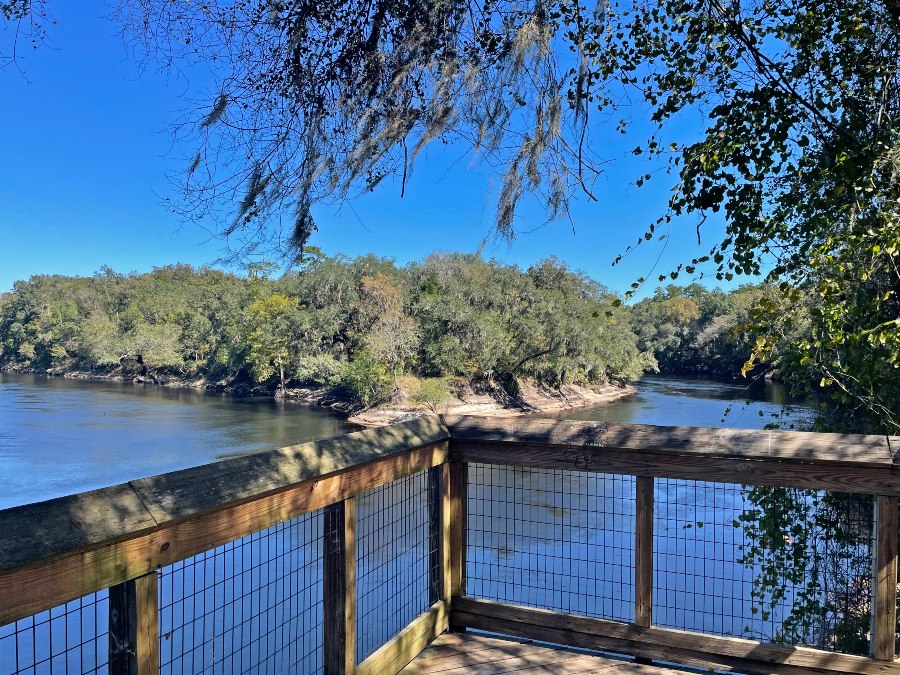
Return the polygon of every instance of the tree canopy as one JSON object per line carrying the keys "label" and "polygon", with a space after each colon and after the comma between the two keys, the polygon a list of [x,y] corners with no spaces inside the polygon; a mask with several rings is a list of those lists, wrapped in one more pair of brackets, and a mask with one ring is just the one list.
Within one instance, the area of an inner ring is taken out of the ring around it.
{"label": "tree canopy", "polygon": [[173,264],[146,274],[121,275],[105,268],[92,277],[37,276],[17,283],[11,293],[0,296],[0,367],[44,371],[90,370],[193,379],[284,389],[287,384],[311,384],[340,388],[367,406],[394,392],[400,375],[452,379],[459,383],[515,388],[516,378],[535,379],[550,385],[569,383],[589,386],[634,379],[656,364],[651,352],[638,350],[629,310],[612,306],[616,297],[598,284],[551,258],[525,270],[470,255],[435,255],[403,268],[371,255],[353,259],[321,256],[301,269],[272,280],[268,266],[253,266],[245,278],[215,270]]}
{"label": "tree canopy", "polygon": [[[779,293],[761,300],[751,318],[757,334],[746,367],[777,358],[798,383],[812,382],[886,428],[897,429],[900,373],[900,151],[898,147],[900,11],[892,0],[735,0],[624,0],[587,5],[579,0],[339,0],[242,0],[204,3],[164,0],[120,0],[118,15],[133,46],[168,67],[184,58],[208,62],[217,78],[216,96],[181,127],[191,134],[197,152],[185,171],[184,215],[198,218],[221,214],[222,203],[232,205],[220,226],[226,234],[246,233],[251,247],[265,241],[303,246],[314,228],[312,205],[372,189],[388,175],[397,175],[404,186],[420,150],[431,142],[461,141],[502,177],[496,205],[496,231],[513,237],[518,206],[526,193],[543,197],[549,219],[565,215],[574,195],[593,197],[599,166],[597,139],[613,130],[643,134],[627,122],[645,112],[652,131],[636,137],[635,153],[653,158],[650,168],[665,167],[673,190],[657,221],[646,224],[643,240],[654,240],[663,224],[693,218],[699,235],[708,217],[724,218],[726,232],[706,254],[683,262],[670,276],[710,273],[727,281],[738,275],[763,275]],[[21,22],[44,5],[13,1],[0,4],[5,17]],[[685,139],[676,130],[681,116],[699,113],[706,124],[698,137]],[[635,180],[640,185],[654,174],[650,170]]]}

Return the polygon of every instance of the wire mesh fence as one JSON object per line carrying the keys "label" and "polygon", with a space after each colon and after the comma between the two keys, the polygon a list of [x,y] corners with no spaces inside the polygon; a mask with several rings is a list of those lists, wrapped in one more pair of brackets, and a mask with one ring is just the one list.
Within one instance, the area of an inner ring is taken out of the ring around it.
{"label": "wire mesh fence", "polygon": [[802,645],[867,655],[870,626],[873,558],[873,504],[870,496],[786,488],[754,487],[682,480],[657,480],[655,501],[654,624],[666,627],[792,645]]}
{"label": "wire mesh fence", "polygon": [[437,487],[426,470],[363,493],[357,500],[357,660],[359,664],[397,634],[436,600],[432,580],[438,577],[437,560],[438,541],[436,531],[430,527],[431,506],[438,501]]}
{"label": "wire mesh fence", "polygon": [[[653,624],[663,627],[860,654],[869,653],[874,546],[873,500],[871,496],[785,488],[756,487],[688,480],[656,479],[654,494]],[[576,470],[551,470],[473,463],[468,466],[466,509],[466,596],[628,623],[634,620],[635,570],[635,478]],[[325,607],[339,605],[330,601],[323,577],[324,542],[341,539],[336,521],[317,510],[169,566],[159,571],[159,626],[160,672],[166,675],[324,673]],[[438,598],[440,488],[434,471],[423,471],[368,491],[356,498],[356,589],[357,617],[356,659],[359,664],[406,627]],[[109,669],[109,591],[101,591],[0,628],[0,675],[106,673]]]}
{"label": "wire mesh fence", "polygon": [[0,672],[4,675],[35,675],[42,673],[53,675],[84,675],[107,672],[109,646],[108,637],[109,599],[107,590],[103,590],[72,601],[54,608],[0,627]]}
{"label": "wire mesh fence", "polygon": [[471,597],[619,621],[632,621],[634,616],[634,593],[635,489],[633,477],[574,471],[533,469],[472,463],[468,470],[466,541],[467,549],[466,594]]}
{"label": "wire mesh fence", "polygon": [[322,544],[324,521],[321,510],[298,517],[162,569],[159,586],[160,671],[163,675],[297,673],[318,673],[323,671],[322,638]]}

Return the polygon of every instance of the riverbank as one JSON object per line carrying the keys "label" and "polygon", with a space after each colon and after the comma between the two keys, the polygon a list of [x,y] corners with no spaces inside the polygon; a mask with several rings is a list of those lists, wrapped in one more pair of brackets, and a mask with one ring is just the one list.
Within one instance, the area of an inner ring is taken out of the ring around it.
{"label": "riverbank", "polygon": [[476,415],[496,417],[510,417],[534,413],[576,409],[608,402],[634,394],[638,390],[632,385],[610,384],[594,388],[566,385],[559,388],[551,387],[534,382],[520,382],[518,393],[514,399],[499,387],[477,391],[468,389],[432,410],[424,405],[417,405],[409,402],[408,391],[397,397],[398,401],[364,410],[350,416],[348,421],[365,426],[379,426],[412,419],[435,412],[454,415]]}
{"label": "riverbank", "polygon": [[449,414],[472,414],[497,417],[576,409],[613,401],[636,393],[637,389],[632,385],[610,384],[592,388],[566,384],[558,388],[531,381],[519,381],[517,394],[513,397],[500,385],[482,385],[476,389],[469,385],[460,387],[438,405],[428,405],[414,402],[412,392],[417,381],[413,378],[403,378],[391,401],[365,409],[327,386],[313,385],[289,387],[283,391],[247,383],[216,381],[201,377],[179,377],[157,374],[148,375],[114,370],[103,372],[64,369],[2,368],[3,372],[44,376],[83,381],[118,382],[224,392],[237,396],[258,396],[297,401],[313,407],[320,407],[344,416],[350,423],[363,426],[380,426],[436,413]]}

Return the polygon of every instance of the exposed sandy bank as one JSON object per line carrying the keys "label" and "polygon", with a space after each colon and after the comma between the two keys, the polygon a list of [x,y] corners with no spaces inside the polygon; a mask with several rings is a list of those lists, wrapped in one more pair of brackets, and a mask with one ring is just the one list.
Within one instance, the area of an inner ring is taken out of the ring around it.
{"label": "exposed sandy bank", "polygon": [[[555,411],[590,406],[607,402],[633,394],[637,389],[630,385],[607,385],[594,389],[570,385],[566,385],[559,389],[548,387],[534,383],[520,383],[520,395],[514,400],[510,400],[499,391],[492,391],[479,393],[467,392],[461,397],[439,407],[436,412],[452,415],[470,414],[495,417],[510,417],[546,411]],[[366,426],[380,426],[434,413],[426,407],[405,401],[368,409],[350,416],[350,422]]]}

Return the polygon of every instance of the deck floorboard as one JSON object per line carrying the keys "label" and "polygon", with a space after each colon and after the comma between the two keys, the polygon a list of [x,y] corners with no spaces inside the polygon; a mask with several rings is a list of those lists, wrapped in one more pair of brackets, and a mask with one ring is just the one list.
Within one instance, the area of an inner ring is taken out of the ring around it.
{"label": "deck floorboard", "polygon": [[629,660],[552,647],[522,640],[498,638],[466,633],[445,633],[438,638],[401,672],[405,675],[433,675],[439,673],[448,675],[510,673],[525,675],[539,675],[544,673],[558,675],[590,674],[605,675],[684,675],[685,671],[660,666],[639,664]]}

